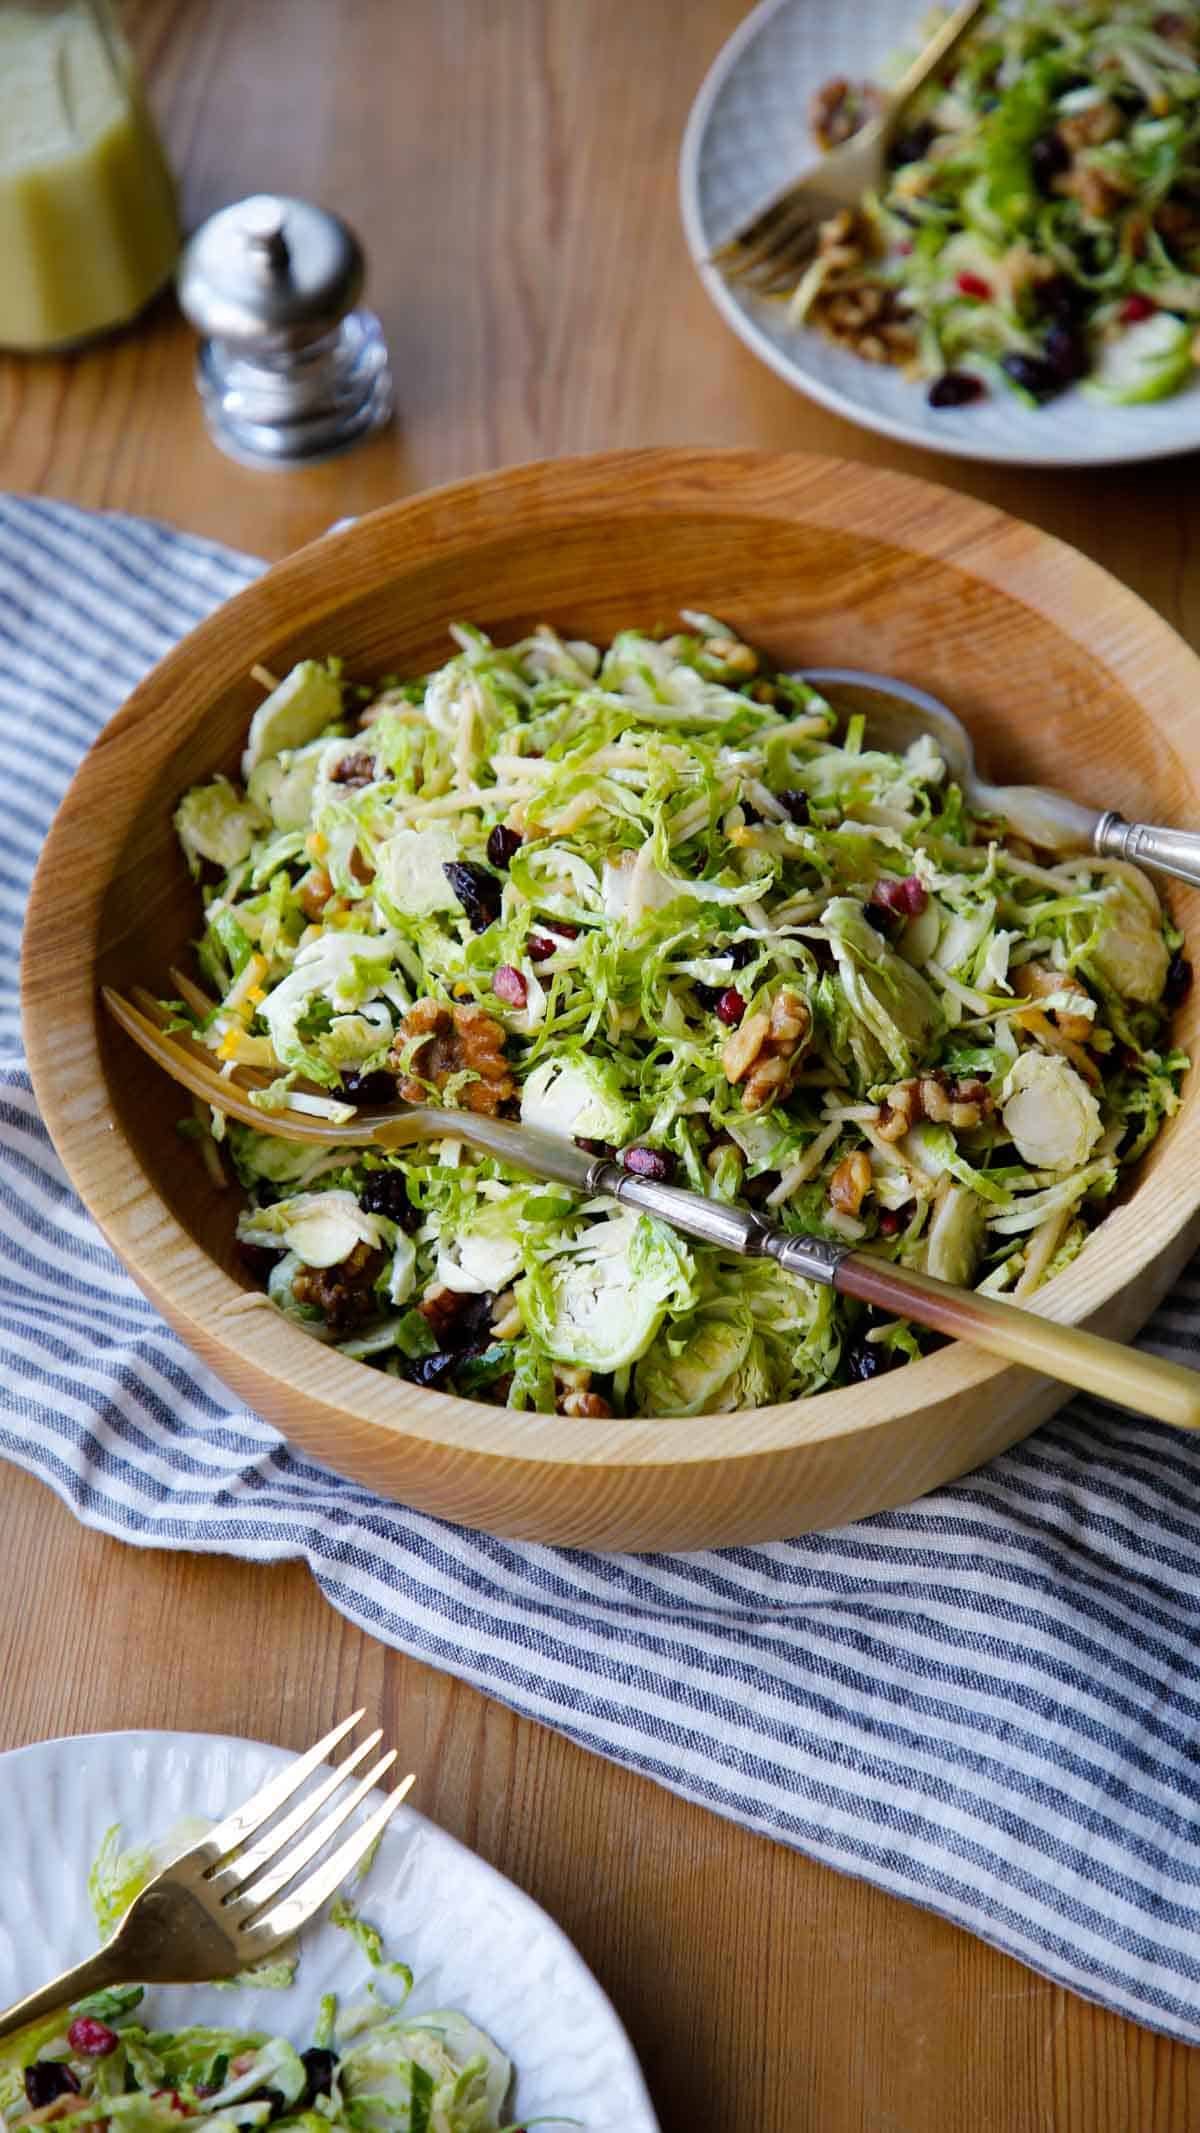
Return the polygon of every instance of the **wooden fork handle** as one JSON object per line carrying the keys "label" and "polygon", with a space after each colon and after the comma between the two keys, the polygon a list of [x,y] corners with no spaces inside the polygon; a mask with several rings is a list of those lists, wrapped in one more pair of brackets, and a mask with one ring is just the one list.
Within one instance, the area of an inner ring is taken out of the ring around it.
{"label": "wooden fork handle", "polygon": [[951,55],[983,10],[988,0],[963,0],[917,56],[893,89],[889,109],[889,123],[899,120],[908,102],[925,83]]}
{"label": "wooden fork handle", "polygon": [[33,2023],[65,2010],[89,1994],[107,1987],[130,1982],[125,1965],[121,1961],[117,1944],[113,1942],[0,2013],[0,2038],[7,2037]]}
{"label": "wooden fork handle", "polygon": [[1062,1325],[1004,1299],[958,1289],[915,1270],[895,1266],[868,1253],[852,1253],[841,1261],[834,1276],[834,1288],[895,1316],[908,1316],[943,1333],[1142,1414],[1183,1429],[1200,1429],[1200,1373],[1149,1355],[1079,1328]]}

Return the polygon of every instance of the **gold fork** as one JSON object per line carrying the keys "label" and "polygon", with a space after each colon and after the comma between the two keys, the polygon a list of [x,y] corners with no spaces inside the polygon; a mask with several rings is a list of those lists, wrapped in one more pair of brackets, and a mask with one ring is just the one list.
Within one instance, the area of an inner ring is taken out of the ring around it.
{"label": "gold fork", "polygon": [[97,1989],[134,1982],[166,1984],[193,1983],[227,1978],[277,1953],[307,1923],[368,1853],[415,1781],[411,1773],[295,1889],[288,1886],[318,1855],[396,1761],[396,1750],[386,1751],[319,1822],[316,1815],[370,1756],[383,1735],[377,1727],[279,1821],[246,1850],[241,1848],[276,1815],[363,1718],[361,1709],[336,1726],[200,1840],[166,1864],[136,1898],[102,1949],[0,2014],[0,2038],[67,2007]]}
{"label": "gold fork", "polygon": [[710,261],[729,281],[740,281],[762,296],[788,291],[816,249],[820,225],[842,209],[858,207],[865,193],[878,187],[885,174],[887,157],[911,102],[938,67],[946,61],[979,16],[987,0],[962,0],[896,84],[880,113],[852,137],[782,189],[712,255]]}
{"label": "gold fork", "polygon": [[[1026,1311],[1007,1299],[965,1290],[872,1253],[771,1225],[758,1212],[630,1172],[610,1156],[589,1154],[572,1140],[470,1111],[400,1104],[391,1110],[361,1111],[345,1124],[322,1120],[292,1108],[266,1111],[252,1103],[253,1088],[240,1087],[213,1067],[211,1051],[163,1025],[170,1017],[139,987],[132,1003],[108,988],[102,997],[114,1019],[161,1068],[207,1104],[263,1133],[330,1147],[396,1148],[432,1140],[459,1140],[537,1178],[558,1181],[587,1196],[602,1196],[649,1214],[686,1235],[743,1256],[769,1256],[797,1276],[827,1285],[896,1317],[909,1318],[992,1353],[1181,1428],[1200,1429],[1200,1373]],[[197,1006],[207,997],[173,972],[180,994]],[[265,1076],[244,1069],[261,1090]]]}

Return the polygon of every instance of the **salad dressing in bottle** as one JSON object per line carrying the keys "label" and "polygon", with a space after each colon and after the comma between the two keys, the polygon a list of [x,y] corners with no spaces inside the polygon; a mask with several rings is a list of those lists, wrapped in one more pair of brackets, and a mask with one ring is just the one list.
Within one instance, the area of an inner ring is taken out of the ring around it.
{"label": "salad dressing in bottle", "polygon": [[179,231],[173,183],[129,53],[105,0],[0,0],[0,347],[33,351],[69,346],[133,318],[167,280],[179,249]]}

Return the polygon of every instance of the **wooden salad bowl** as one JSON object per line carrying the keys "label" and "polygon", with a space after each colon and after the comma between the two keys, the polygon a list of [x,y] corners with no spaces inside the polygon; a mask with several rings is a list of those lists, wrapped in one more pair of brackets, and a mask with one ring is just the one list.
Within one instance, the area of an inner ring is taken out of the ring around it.
{"label": "wooden salad bowl", "polygon": [[[600,642],[624,625],[670,623],[683,606],[714,612],[781,662],[865,666],[926,686],[963,714],[993,775],[1048,784],[1144,821],[1200,825],[1200,662],[1158,616],[1094,564],[1034,528],[926,482],[824,458],[712,450],[649,450],[527,466],[404,500],[323,538],[268,572],[191,633],[143,681],[82,764],[47,841],[32,892],[22,969],[25,1023],[36,1096],[80,1197],[146,1294],[227,1386],[307,1454],[389,1498],[501,1535],[622,1550],[712,1547],[830,1527],[915,1498],[997,1454],[1047,1419],[1067,1395],[1059,1385],[956,1344],[865,1384],[770,1408],[682,1420],[587,1420],[519,1414],[412,1387],[318,1345],[251,1290],[234,1248],[237,1190],[216,1190],[176,1130],[184,1099],[101,1014],[99,986],[161,985],[197,931],[198,899],[175,842],[171,813],[183,789],[221,769],[233,773],[259,691],[249,669],[338,653],[358,677],[425,670],[448,657],[447,624],[469,618],[506,641],[541,619]],[[1178,1113],[1079,1256],[1036,1300],[1046,1314],[1129,1339],[1164,1294],[1200,1238],[1200,1107],[1193,1073]],[[1200,940],[1200,893],[1170,891],[1184,930]],[[1178,1040],[1196,1050],[1200,1000],[1179,1013]]]}

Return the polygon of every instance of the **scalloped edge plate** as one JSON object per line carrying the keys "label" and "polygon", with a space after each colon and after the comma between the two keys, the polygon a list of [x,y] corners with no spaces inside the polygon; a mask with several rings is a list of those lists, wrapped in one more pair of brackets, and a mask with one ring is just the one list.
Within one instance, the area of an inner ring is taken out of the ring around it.
{"label": "scalloped edge plate", "polygon": [[[589,2133],[660,2133],[631,2045],[609,2000],[565,1935],[530,1898],[458,1841],[406,1805],[391,1823],[357,1899],[389,1948],[413,1969],[412,2009],[454,2006],[469,2014],[511,2057],[517,2072],[512,2105],[518,2115],[575,2121]],[[87,1896],[87,1873],[107,1826],[118,1821],[129,1844],[162,1836],[186,1813],[219,1819],[292,1759],[290,1751],[259,1742],[195,1733],[127,1731],[55,1739],[0,1754],[0,2007],[94,1949],[95,1931]],[[207,1986],[154,1988],[149,2000],[162,2027],[193,2022],[275,2029],[304,2044],[322,1993],[358,1994],[369,1972],[347,1935],[321,1921],[304,1933],[295,1984],[283,1993]]]}

